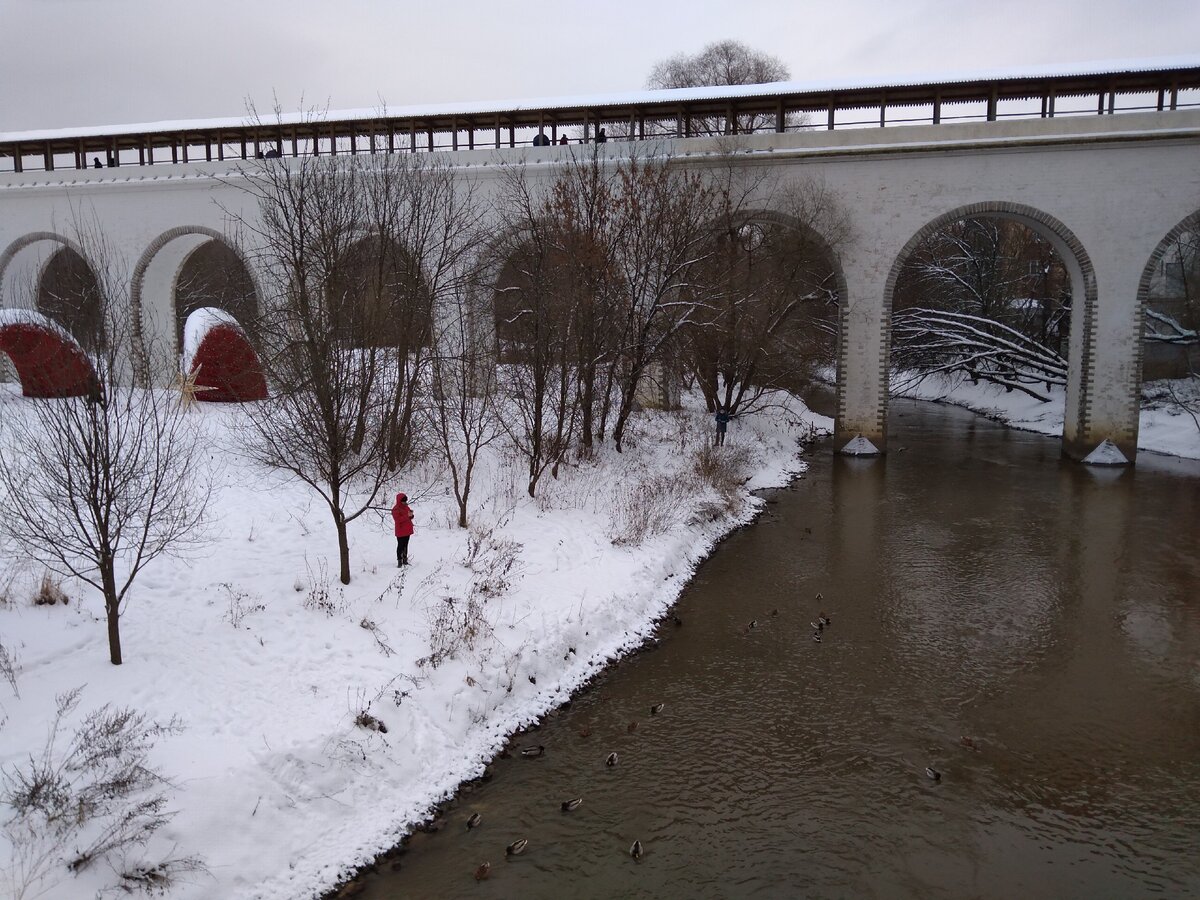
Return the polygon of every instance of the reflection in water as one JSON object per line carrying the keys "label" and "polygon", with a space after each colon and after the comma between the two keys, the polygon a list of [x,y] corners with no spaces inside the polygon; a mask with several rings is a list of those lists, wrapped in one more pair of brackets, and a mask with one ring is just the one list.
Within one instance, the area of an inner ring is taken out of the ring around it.
{"label": "reflection in water", "polygon": [[[545,757],[497,761],[495,779],[452,804],[443,833],[415,836],[399,870],[371,878],[365,897],[1058,897],[1200,896],[1200,534],[1200,466],[1141,457],[1136,471],[1098,472],[1060,460],[1056,441],[997,427],[954,408],[897,402],[889,431],[896,451],[884,460],[851,460],[814,454],[808,476],[775,495],[759,524],[732,536],[700,570],[679,604],[685,627],[670,630],[661,648],[623,662],[537,732]],[[833,621],[817,644],[809,624],[824,607]],[[503,847],[522,836],[530,841],[527,853],[506,861]],[[471,874],[484,859],[493,863],[490,880],[476,884]],[[646,847],[640,863],[627,854],[635,838]],[[559,804],[583,796],[581,808],[565,814]],[[937,784],[923,774],[928,764],[944,773]],[[480,828],[464,827],[473,811],[483,815]],[[603,765],[612,750],[621,754],[618,767]]]}

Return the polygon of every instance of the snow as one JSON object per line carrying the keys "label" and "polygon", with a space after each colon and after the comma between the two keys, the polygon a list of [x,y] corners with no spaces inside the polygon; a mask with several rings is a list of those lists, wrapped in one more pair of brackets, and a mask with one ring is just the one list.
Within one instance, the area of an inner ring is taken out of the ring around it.
{"label": "snow", "polygon": [[212,329],[220,325],[230,326],[242,333],[242,327],[231,314],[221,309],[212,307],[202,307],[193,311],[187,318],[184,325],[183,350],[181,357],[181,372],[190,373],[192,368],[192,362],[203,340]]}
{"label": "snow", "polygon": [[[974,384],[964,375],[931,376],[906,388],[900,396],[943,402],[961,406],[1019,429],[1055,436],[1062,434],[1065,404],[1063,387],[1053,387],[1048,393],[1050,402],[1042,402],[1019,391],[1007,392],[1001,387],[984,382]],[[1144,399],[1139,419],[1138,449],[1187,458],[1200,459],[1200,424],[1168,397],[1171,390],[1182,400],[1200,409],[1200,381],[1193,379],[1173,382],[1145,382],[1142,389]]]}
{"label": "snow", "polygon": [[1110,440],[1105,439],[1090,453],[1082,460],[1085,464],[1107,466],[1122,466],[1130,464],[1127,458]]}
{"label": "snow", "polygon": [[866,456],[880,455],[880,450],[869,440],[860,434],[844,445],[840,452],[847,455]]}
{"label": "snow", "polygon": [[256,122],[253,115],[117,125],[105,125],[0,133],[0,143],[52,141],[82,137],[111,136],[213,129],[286,126],[313,121],[369,121],[384,118],[422,118],[448,116],[486,116],[526,110],[554,110],[643,105],[792,94],[808,94],[959,83],[1132,73],[1200,67],[1200,54],[1043,65],[900,74],[860,79],[819,79],[747,85],[628,91],[495,101],[475,101],[322,111],[316,114],[301,112],[268,117]]}
{"label": "snow", "polygon": [[20,308],[0,309],[0,327],[12,325],[21,325],[38,327],[58,336],[72,345],[76,343],[66,330],[49,318],[34,309]]}
{"label": "snow", "polygon": [[[731,422],[727,445],[752,451],[751,479],[735,494],[731,512],[720,514],[715,492],[695,487],[694,454],[713,437],[712,419],[689,397],[684,413],[645,412],[636,416],[624,455],[603,446],[594,462],[568,464],[557,481],[547,476],[536,500],[526,496],[520,463],[498,451],[484,461],[471,512],[486,555],[503,553],[485,533],[520,544],[509,587],[482,596],[483,622],[473,646],[462,645],[437,666],[429,662],[445,597],[465,598],[476,575],[466,564],[468,533],[455,527],[455,507],[435,463],[406,470],[390,488],[408,492],[416,517],[410,568],[398,572],[387,507],[350,525],[353,583],[343,591],[336,582],[336,542],[328,513],[306,488],[244,462],[235,452],[242,407],[194,407],[188,418],[213,441],[206,465],[219,483],[211,515],[211,543],[202,559],[159,559],[141,574],[121,620],[125,665],[109,665],[101,601],[93,593],[66,581],[69,606],[33,606],[30,599],[42,572],[5,547],[0,572],[0,639],[17,661],[18,698],[0,678],[0,767],[10,769],[44,747],[57,695],[83,684],[82,703],[64,731],[105,702],[135,707],[161,723],[178,715],[186,730],[159,741],[151,760],[172,783],[170,808],[178,814],[147,848],[151,854],[200,855],[209,870],[171,889],[172,898],[291,900],[319,893],[393,843],[434,803],[480,772],[512,732],[559,704],[615,656],[640,644],[678,595],[697,563],[730,530],[752,518],[761,504],[749,490],[781,484],[801,468],[797,435],[832,424],[794,402]],[[623,507],[653,480],[675,486],[664,531],[635,546],[613,544]],[[108,866],[99,863],[74,876],[58,864],[45,899],[90,897],[115,877]],[[29,408],[12,385],[0,385],[0,421]],[[355,726],[356,713],[367,708],[387,725],[387,734]],[[0,896],[11,851],[0,831]],[[321,604],[322,571],[333,573]]]}

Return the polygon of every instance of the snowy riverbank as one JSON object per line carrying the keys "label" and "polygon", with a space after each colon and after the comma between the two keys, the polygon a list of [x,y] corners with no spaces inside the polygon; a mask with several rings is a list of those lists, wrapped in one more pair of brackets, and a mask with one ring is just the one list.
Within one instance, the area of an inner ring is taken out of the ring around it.
{"label": "snowy riverbank", "polygon": [[[15,660],[16,690],[0,678],[0,764],[8,773],[45,749],[58,695],[83,685],[79,708],[62,724],[61,744],[86,713],[107,703],[135,708],[161,723],[178,716],[184,730],[159,740],[149,759],[172,783],[169,808],[177,813],[148,846],[146,858],[201,856],[208,872],[188,875],[169,892],[173,898],[298,898],[319,893],[390,845],[436,801],[481,770],[510,732],[556,706],[614,656],[639,644],[677,596],[698,561],[729,531],[752,518],[759,504],[749,491],[783,484],[804,465],[797,458],[800,437],[831,424],[797,402],[734,421],[727,451],[696,466],[713,423],[694,403],[688,412],[641,414],[624,455],[604,446],[595,461],[564,469],[558,481],[545,480],[535,501],[526,495],[519,461],[490,457],[475,495],[481,499],[470,533],[454,527],[454,505],[433,464],[404,475],[392,487],[409,492],[417,519],[409,569],[396,572],[390,516],[381,511],[351,525],[353,583],[344,589],[336,581],[336,541],[328,513],[309,492],[215,451],[210,460],[221,485],[212,510],[211,543],[198,559],[161,559],[141,575],[121,622],[126,664],[108,664],[102,603],[91,591],[65,581],[68,605],[34,606],[31,600],[44,573],[5,548],[0,571],[0,640]],[[87,898],[119,880],[114,859],[71,875],[60,860],[32,897]],[[201,406],[193,415],[218,446],[228,446],[239,410]],[[8,894],[17,875],[13,844],[0,837],[0,892]],[[0,394],[1,415],[19,415],[22,400],[10,391]],[[728,474],[740,459],[746,481]]]}
{"label": "snowy riverbank", "polygon": [[[1020,391],[1007,392],[1001,387],[983,382],[974,384],[964,375],[929,376],[906,388],[902,396],[958,405],[1013,427],[1057,437],[1062,433],[1064,413],[1064,397],[1062,388],[1051,390],[1049,402],[1040,401]],[[1143,394],[1149,401],[1144,401],[1140,415],[1138,449],[1187,458],[1200,458],[1200,428],[1195,420],[1175,403],[1169,402],[1168,386],[1173,386],[1182,401],[1194,403],[1200,400],[1200,385],[1192,381],[1150,382],[1143,385]]]}

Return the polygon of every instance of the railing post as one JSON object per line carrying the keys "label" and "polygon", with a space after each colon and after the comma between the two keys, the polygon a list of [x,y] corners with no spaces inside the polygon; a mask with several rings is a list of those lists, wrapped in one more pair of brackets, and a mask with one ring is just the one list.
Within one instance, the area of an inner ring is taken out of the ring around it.
{"label": "railing post", "polygon": [[932,123],[936,125],[941,124],[941,113],[942,99],[940,93],[936,91],[933,104],[933,116]]}
{"label": "railing post", "polygon": [[830,98],[828,107],[827,130],[835,130],[835,117],[836,107],[834,99]]}

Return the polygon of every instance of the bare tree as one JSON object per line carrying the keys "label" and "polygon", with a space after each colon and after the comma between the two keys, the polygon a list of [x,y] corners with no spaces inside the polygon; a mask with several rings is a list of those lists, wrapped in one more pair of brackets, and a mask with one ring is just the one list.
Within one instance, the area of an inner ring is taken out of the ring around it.
{"label": "bare tree", "polygon": [[573,366],[574,327],[577,323],[568,305],[574,294],[568,283],[569,267],[557,242],[558,225],[548,213],[549,194],[531,184],[522,166],[505,169],[500,205],[507,237],[492,248],[503,263],[496,289],[496,331],[502,369],[502,392],[513,415],[505,416],[505,429],[528,466],[528,494],[535,496],[539,480],[548,469],[555,476],[571,445],[578,420],[578,408]]}
{"label": "bare tree", "polygon": [[[0,431],[0,526],[23,551],[61,575],[75,577],[99,591],[104,599],[111,663],[123,662],[119,624],[130,590],[141,571],[160,556],[182,554],[198,545],[212,486],[201,462],[196,431],[187,421],[177,393],[157,388],[134,388],[130,361],[137,350],[166,359],[164,348],[135,343],[126,273],[96,227],[76,225],[76,239],[96,269],[94,299],[100,310],[90,319],[104,332],[85,336],[83,345],[92,347],[97,389],[89,396],[28,401],[17,415],[6,416]],[[156,370],[171,371],[168,360]]]}
{"label": "bare tree", "polygon": [[612,403],[613,375],[620,350],[617,337],[622,289],[615,254],[626,219],[619,198],[621,178],[620,167],[608,164],[597,144],[572,155],[552,184],[542,205],[541,216],[549,224],[548,235],[557,269],[555,281],[563,290],[559,301],[570,318],[569,331],[572,342],[568,350],[574,371],[579,415],[579,437],[581,453],[591,454],[595,441],[604,439],[602,423],[607,421]]}
{"label": "bare tree", "polygon": [[479,454],[504,434],[499,417],[497,390],[497,369],[494,358],[481,333],[487,330],[480,325],[479,314],[467,290],[457,290],[440,317],[442,324],[435,333],[431,370],[431,390],[425,408],[431,432],[450,473],[452,487],[458,508],[458,526],[465,529],[468,525],[468,508]]}
{"label": "bare tree", "polygon": [[711,238],[713,224],[719,217],[721,206],[720,192],[702,174],[685,171],[667,157],[633,158],[621,161],[616,201],[624,219],[614,250],[619,309],[615,329],[620,349],[610,376],[618,399],[612,433],[616,449],[621,452],[624,431],[635,404],[641,382],[654,362],[674,366],[678,352],[676,342],[682,330],[693,322],[706,291],[696,279],[706,261],[715,251]]}
{"label": "bare tree", "polygon": [[[680,53],[655,65],[647,81],[647,88],[660,89],[730,85],[747,85],[786,81],[791,77],[787,66],[779,59],[735,40],[724,40],[711,43],[695,54]],[[741,133],[776,129],[776,116],[772,114],[737,115],[737,130]],[[725,134],[730,128],[726,118],[717,116],[690,120],[689,134]],[[789,125],[803,124],[803,116],[788,116]]]}
{"label": "bare tree", "polygon": [[[322,158],[304,157],[297,161],[266,161],[245,170],[239,183],[256,201],[258,215],[237,219],[261,275],[265,294],[257,334],[272,396],[269,401],[248,406],[246,454],[263,465],[284,470],[317,491],[329,509],[336,529],[342,584],[351,582],[347,526],[372,506],[388,475],[388,443],[392,439],[400,377],[397,355],[377,339],[390,311],[374,260],[386,271],[391,265],[384,252],[395,235],[386,229],[392,210],[373,208],[379,194],[372,179],[402,179],[411,173],[389,157]],[[358,244],[368,241],[365,254]]]}

